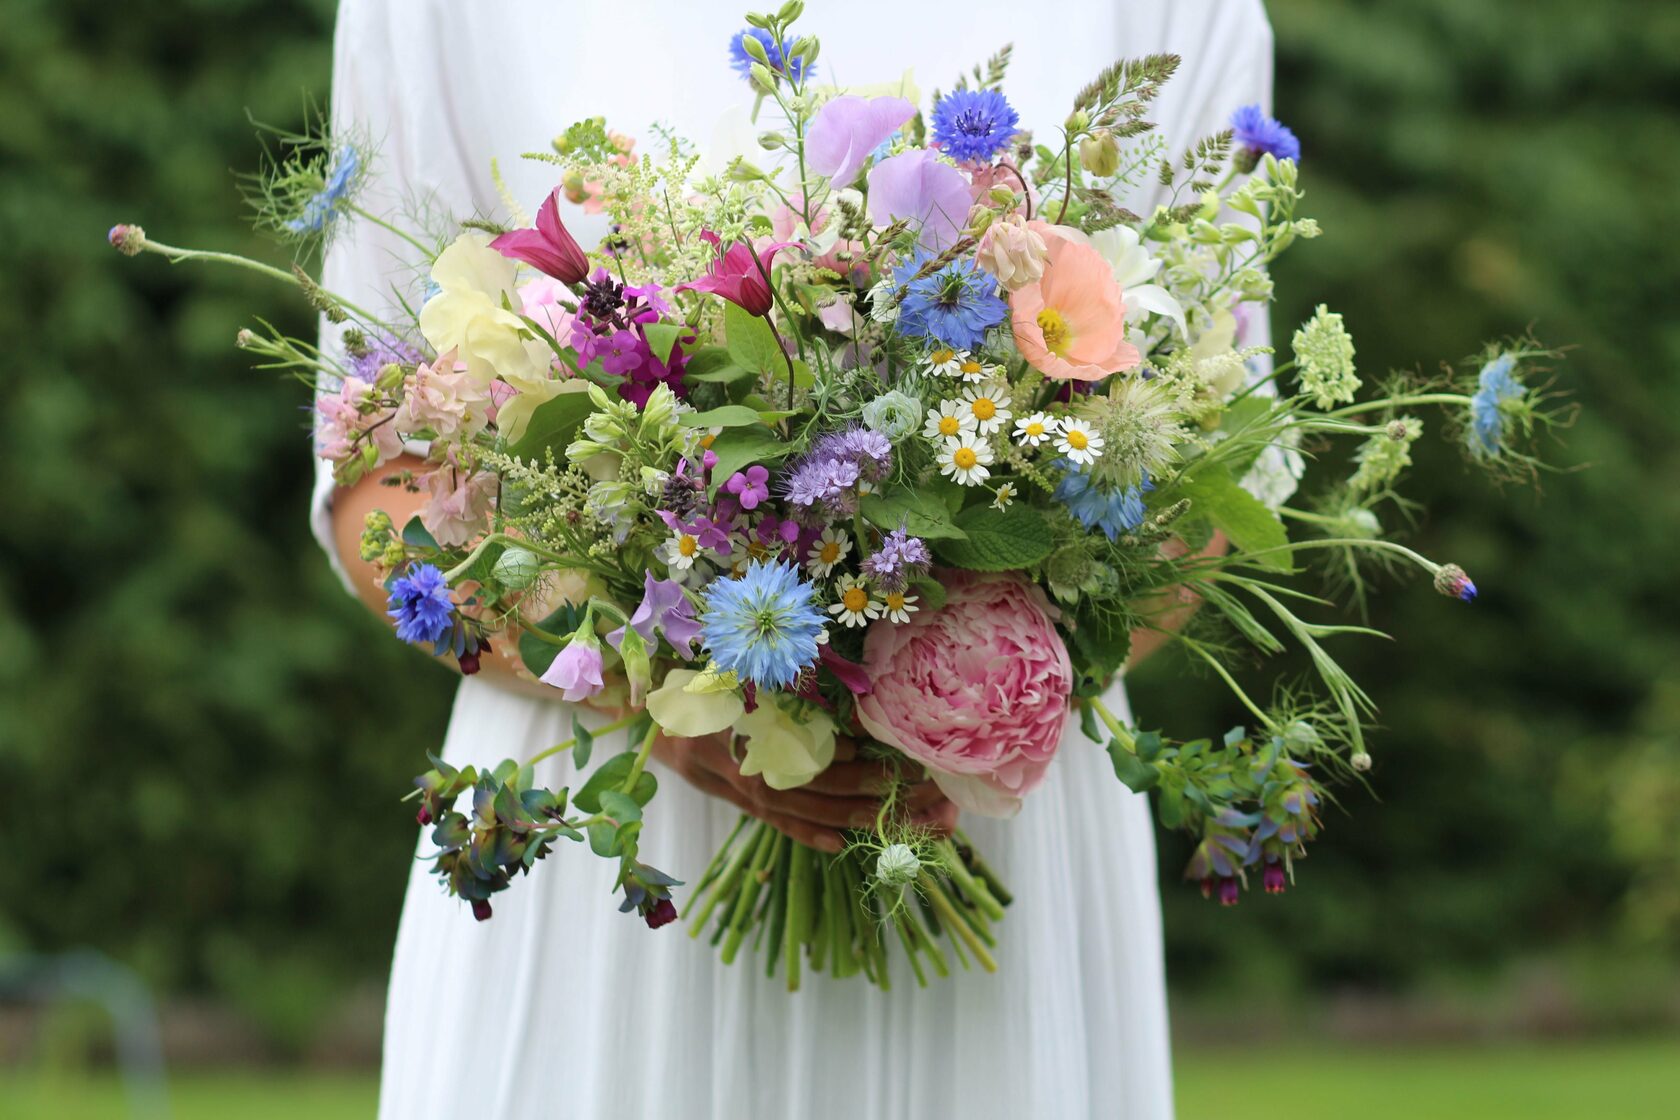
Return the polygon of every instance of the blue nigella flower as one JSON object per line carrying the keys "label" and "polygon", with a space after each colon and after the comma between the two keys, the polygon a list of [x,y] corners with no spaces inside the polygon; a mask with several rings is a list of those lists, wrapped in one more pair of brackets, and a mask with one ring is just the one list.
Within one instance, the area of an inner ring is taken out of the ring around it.
{"label": "blue nigella flower", "polygon": [[395,579],[389,584],[388,615],[396,620],[396,633],[402,640],[416,644],[440,641],[452,626],[454,607],[450,597],[450,589],[441,571],[433,565],[423,564],[411,569],[408,574]]}
{"label": "blue nigella flower", "polygon": [[816,588],[800,579],[791,563],[754,561],[743,577],[717,579],[705,590],[706,608],[702,622],[702,638],[720,669],[734,671],[760,688],[782,688],[792,684],[803,670],[816,662],[826,621],[815,602]]}
{"label": "blue nigella flower", "polygon": [[1300,144],[1293,131],[1274,118],[1264,113],[1258,103],[1239,108],[1233,114],[1230,121],[1236,143],[1248,156],[1251,161],[1257,161],[1260,155],[1269,154],[1280,160],[1300,161]]}
{"label": "blue nigella flower", "polygon": [[339,150],[332,160],[324,186],[306,202],[302,214],[283,223],[289,231],[300,234],[320,232],[337,214],[340,206],[354,185],[361,163],[360,155],[354,147],[347,145]]}
{"label": "blue nigella flower", "polygon": [[955,91],[943,97],[934,108],[932,124],[934,138],[946,153],[960,162],[989,162],[1006,147],[1017,130],[1019,116],[1001,93],[994,90],[965,90]]}
{"label": "blue nigella flower", "polygon": [[1139,527],[1147,516],[1142,494],[1155,489],[1145,473],[1139,486],[1116,489],[1100,483],[1067,459],[1058,459],[1051,464],[1066,471],[1053,493],[1086,528],[1100,527],[1111,542],[1124,532],[1129,532]]}
{"label": "blue nigella flower", "polygon": [[1004,322],[1009,313],[1009,304],[997,295],[997,281],[971,258],[962,258],[919,280],[910,281],[931,257],[925,250],[918,250],[911,259],[894,270],[894,279],[898,285],[908,285],[908,290],[899,307],[898,329],[907,335],[924,337],[958,349],[972,349],[980,345],[987,330]]}
{"label": "blue nigella flower", "polygon": [[1512,376],[1517,362],[1511,354],[1502,354],[1485,365],[1479,373],[1479,387],[1471,401],[1471,423],[1467,436],[1468,447],[1476,457],[1488,457],[1497,454],[1503,443],[1505,424],[1503,402],[1521,398],[1527,390]]}
{"label": "blue nigella flower", "polygon": [[800,56],[788,57],[794,44],[790,37],[778,45],[769,32],[760,28],[748,28],[731,36],[729,48],[732,68],[744,79],[751,81],[751,68],[755,61],[746,51],[743,40],[748,36],[757,39],[764,47],[771,69],[784,73],[794,80],[799,81],[815,71],[815,64],[807,67]]}

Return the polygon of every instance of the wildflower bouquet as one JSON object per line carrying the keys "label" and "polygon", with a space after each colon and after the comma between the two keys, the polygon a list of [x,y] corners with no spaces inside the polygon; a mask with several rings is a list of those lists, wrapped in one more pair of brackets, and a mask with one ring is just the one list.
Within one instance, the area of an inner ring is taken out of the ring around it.
{"label": "wildflower bouquet", "polygon": [[[1147,113],[1180,60],[1163,54],[1113,65],[1076,93],[1067,120],[1031,134],[1004,95],[1007,48],[921,111],[913,91],[868,96],[818,84],[819,39],[793,31],[803,5],[793,0],[730,40],[767,129],[753,152],[708,175],[685,139],[663,134],[651,153],[588,119],[530,158],[555,164],[559,185],[530,222],[507,200],[508,222],[475,217],[442,232],[394,225],[356,201],[375,155],[341,138],[293,136],[255,184],[263,223],[310,251],[344,223],[375,220],[401,232],[430,265],[425,283],[392,289],[399,316],[374,314],[321,287],[307,272],[158,244],[133,225],[111,231],[123,252],[227,260],[295,282],[336,327],[338,346],[243,330],[240,346],[317,388],[316,446],[346,485],[423,440],[428,467],[391,480],[429,498],[413,521],[370,515],[360,552],[383,573],[398,634],[474,672],[491,643],[516,643],[527,669],[565,700],[615,709],[620,718],[487,772],[434,763],[415,783],[440,878],[484,920],[494,897],[566,839],[618,863],[622,906],[657,927],[675,919],[674,878],[638,859],[658,785],[646,766],[657,736],[728,735],[744,772],[786,790],[816,779],[848,736],[908,783],[930,776],[963,811],[1008,817],[1045,777],[1071,709],[1129,788],[1154,792],[1160,820],[1201,837],[1187,875],[1230,904],[1251,873],[1278,892],[1319,827],[1327,780],[1370,767],[1364,729],[1375,708],[1328,652],[1330,638],[1364,629],[1304,618],[1331,603],[1297,589],[1290,574],[1320,562],[1340,597],[1362,598],[1372,567],[1421,569],[1445,595],[1474,599],[1470,578],[1385,536],[1410,508],[1395,492],[1430,406],[1479,466],[1531,472],[1533,437],[1564,418],[1538,380],[1547,354],[1528,340],[1497,347],[1434,379],[1395,375],[1367,395],[1342,318],[1323,307],[1294,333],[1283,362],[1253,336],[1273,293],[1266,266],[1320,228],[1298,212],[1297,141],[1252,105],[1212,137],[1160,137]],[[1008,892],[961,831],[942,836],[918,824],[899,788],[841,854],[816,852],[747,817],[688,891],[691,925],[731,958],[749,944],[796,987],[802,964],[888,983],[886,940],[896,936],[919,983],[959,962],[989,968]],[[1161,630],[1230,685],[1253,721],[1216,739],[1173,740],[1128,726],[1099,699],[1138,631]],[[1237,681],[1241,665],[1292,644],[1310,653],[1316,684],[1258,695]],[[611,215],[610,237],[587,251],[561,221],[561,195]],[[1293,499],[1308,460],[1351,440],[1351,471],[1329,470],[1308,503]],[[574,788],[542,789],[532,764],[563,750],[588,777]],[[632,747],[588,770],[597,736],[623,728]],[[1171,626],[1188,598],[1204,604],[1193,632]],[[1147,186],[1167,200],[1142,215],[1125,208]]]}

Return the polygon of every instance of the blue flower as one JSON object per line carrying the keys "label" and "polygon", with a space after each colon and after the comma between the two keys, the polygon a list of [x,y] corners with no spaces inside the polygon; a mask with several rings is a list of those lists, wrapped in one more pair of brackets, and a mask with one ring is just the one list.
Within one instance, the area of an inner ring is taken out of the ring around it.
{"label": "blue flower", "polygon": [[320,232],[337,214],[340,206],[352,189],[361,166],[361,157],[353,146],[344,146],[333,158],[323,187],[309,198],[300,215],[283,223],[289,231],[300,234]]}
{"label": "blue flower", "polygon": [[1111,542],[1124,532],[1129,532],[1139,527],[1147,515],[1142,495],[1154,489],[1147,475],[1143,476],[1140,485],[1117,489],[1105,486],[1067,459],[1058,459],[1051,464],[1067,471],[1056,487],[1052,497],[1066,504],[1070,511],[1086,528],[1100,527]]}
{"label": "blue flower", "polygon": [[1478,458],[1496,455],[1503,444],[1505,424],[1504,402],[1521,398],[1527,390],[1512,376],[1516,363],[1512,354],[1502,354],[1485,365],[1479,373],[1479,389],[1471,398],[1471,424],[1467,436],[1469,450]]}
{"label": "blue flower", "polygon": [[732,670],[761,688],[781,688],[791,684],[805,668],[816,663],[820,638],[824,631],[824,615],[815,603],[815,587],[800,580],[794,567],[786,562],[768,563],[755,560],[742,578],[716,579],[705,591],[706,609],[702,624],[703,640],[721,670]]}
{"label": "blue flower", "polygon": [[930,258],[926,251],[918,250],[912,258],[893,271],[897,285],[908,285],[908,290],[899,307],[898,329],[906,335],[924,337],[958,349],[972,349],[980,345],[987,330],[1005,321],[1009,313],[1009,304],[997,295],[997,281],[971,258],[960,259],[919,280],[910,281]]}
{"label": "blue flower", "polygon": [[454,610],[449,587],[441,571],[433,565],[423,564],[411,569],[407,575],[396,578],[389,584],[388,615],[396,620],[396,633],[402,640],[412,643],[439,642],[451,628]]}
{"label": "blue flower", "polygon": [[743,29],[731,37],[729,46],[732,67],[742,78],[751,81],[751,69],[756,60],[745,50],[744,39],[748,36],[757,39],[764,47],[771,69],[786,74],[795,81],[799,81],[815,71],[815,65],[806,66],[801,56],[788,57],[794,44],[790,37],[778,45],[768,31],[760,28]]}
{"label": "blue flower", "polygon": [[1017,128],[1019,116],[1001,93],[994,90],[955,90],[942,98],[933,110],[933,136],[945,153],[961,162],[988,162],[1007,147]]}
{"label": "blue flower", "polygon": [[1250,169],[1261,155],[1269,154],[1280,160],[1300,161],[1300,143],[1292,131],[1276,119],[1264,113],[1258,103],[1240,108],[1233,113],[1230,121],[1235,141],[1248,157]]}

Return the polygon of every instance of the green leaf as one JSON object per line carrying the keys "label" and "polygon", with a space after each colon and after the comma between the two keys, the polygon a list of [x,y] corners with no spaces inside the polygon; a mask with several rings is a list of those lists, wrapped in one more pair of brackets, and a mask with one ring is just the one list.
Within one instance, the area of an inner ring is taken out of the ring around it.
{"label": "green leaf", "polygon": [[685,381],[706,383],[728,383],[747,376],[752,372],[736,364],[725,347],[709,346],[697,349],[691,353],[685,368]]}
{"label": "green leaf", "polygon": [[924,489],[901,488],[866,496],[861,503],[861,512],[866,519],[885,532],[896,530],[902,525],[913,535],[927,539],[962,539],[967,536],[955,523],[944,501],[937,493]]}
{"label": "green leaf", "polygon": [[732,428],[720,433],[710,448],[717,457],[711,473],[712,481],[711,489],[714,494],[719,486],[735,473],[752,464],[778,462],[793,452],[794,446],[767,428],[756,424],[752,427]]}
{"label": "green leaf", "polygon": [[401,536],[404,543],[414,547],[436,550],[440,547],[435,539],[426,528],[418,516],[414,516],[404,526]]}
{"label": "green leaf", "polygon": [[[1240,487],[1221,466],[1196,471],[1177,488],[1179,496],[1192,500],[1191,514],[1204,516],[1227,536],[1237,551],[1254,553],[1289,545],[1287,534],[1280,520],[1258,500]],[[1291,570],[1290,555],[1286,550],[1256,557],[1256,563],[1278,571]]]}
{"label": "green leaf", "polygon": [[753,315],[733,303],[725,305],[724,324],[728,353],[736,364],[748,370],[761,373],[787,369],[784,354],[771,329],[764,319]]}
{"label": "green leaf", "polygon": [[741,405],[725,405],[710,410],[682,414],[680,418],[681,425],[692,428],[735,428],[763,424],[761,413],[752,408]]}
{"label": "green leaf", "polygon": [[[581,811],[591,814],[602,811],[601,794],[621,787],[634,764],[637,751],[627,750],[608,760],[593,773],[572,799],[575,807]],[[654,795],[657,789],[657,779],[645,770],[639,777],[629,796],[638,804],[645,805]]]}
{"label": "green leaf", "polygon": [[588,826],[588,836],[590,845],[595,854],[608,859],[622,854],[619,828],[611,823],[604,821],[597,821]]}
{"label": "green leaf", "polygon": [[1113,611],[1082,610],[1076,617],[1076,625],[1070,630],[1073,644],[1091,668],[1094,678],[1103,679],[1110,677],[1123,666],[1130,652],[1130,635],[1125,614]]}
{"label": "green leaf", "polygon": [[668,363],[672,351],[677,341],[688,330],[685,325],[659,322],[645,325],[643,331],[651,350],[661,363]]}
{"label": "green leaf", "polygon": [[[526,632],[520,634],[518,651],[525,667],[539,677],[548,669],[562,648]],[[582,607],[564,604],[539,622],[537,627],[551,634],[565,635],[575,631],[581,623],[584,611]]]}
{"label": "green leaf", "polygon": [[943,608],[947,601],[947,594],[943,585],[935,580],[923,578],[912,582],[912,588],[919,597],[919,607],[924,610],[937,611]]}
{"label": "green leaf", "polygon": [[1102,734],[1094,706],[1090,704],[1082,704],[1079,708],[1082,733],[1093,742],[1102,742]]}
{"label": "green leaf", "polygon": [[1165,741],[1159,731],[1138,732],[1135,737],[1134,743],[1137,756],[1144,762],[1152,762],[1160,756],[1165,747]]}
{"label": "green leaf", "polygon": [[1160,772],[1156,767],[1144,762],[1122,745],[1118,739],[1110,739],[1107,748],[1116,776],[1134,792],[1144,792],[1156,786],[1160,780]]}
{"label": "green leaf", "polygon": [[575,743],[571,751],[574,770],[581,771],[587,764],[592,754],[594,742],[593,734],[574,713],[572,723],[572,727]]}
{"label": "green leaf", "polygon": [[1023,504],[1018,503],[1005,510],[998,510],[989,505],[976,506],[962,511],[954,519],[955,525],[966,534],[966,539],[939,540],[934,547],[940,557],[953,566],[980,571],[1005,571],[1023,568],[1043,560],[1052,551],[1053,541],[1049,527],[1041,515]]}
{"label": "green leaf", "polygon": [[621,825],[642,820],[642,806],[629,796],[615,789],[610,789],[602,792],[599,797],[601,810]]}
{"label": "green leaf", "polygon": [[523,460],[542,462],[545,449],[552,447],[555,451],[557,461],[563,460],[564,449],[571,441],[585,418],[596,409],[589,394],[584,392],[563,392],[536,408],[521,439],[507,448],[507,453]]}

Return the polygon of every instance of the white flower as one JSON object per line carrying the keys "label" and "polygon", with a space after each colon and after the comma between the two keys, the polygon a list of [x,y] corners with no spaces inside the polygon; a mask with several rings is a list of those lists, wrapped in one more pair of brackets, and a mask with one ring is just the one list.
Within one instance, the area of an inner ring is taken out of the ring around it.
{"label": "white flower", "polygon": [[925,366],[928,372],[937,376],[958,376],[962,363],[969,358],[968,351],[957,351],[950,348],[940,348],[929,353],[925,359]]}
{"label": "white flower", "polygon": [[835,749],[836,731],[833,719],[821,710],[779,692],[764,691],[760,693],[756,708],[736,721],[736,731],[747,740],[739,772],[745,776],[759,775],[773,789],[782,790],[804,785],[832,764]]}
{"label": "white flower", "polygon": [[690,534],[679,531],[665,543],[663,557],[669,568],[674,572],[685,572],[691,569],[696,561],[701,557],[703,550],[697,538]]}
{"label": "white flower", "polygon": [[842,530],[829,527],[824,529],[820,538],[813,543],[807,554],[807,567],[812,576],[825,577],[851,552],[851,542],[848,535]]}
{"label": "white flower", "polygon": [[1104,443],[1102,436],[1094,431],[1088,422],[1068,416],[1060,421],[1055,445],[1057,450],[1075,463],[1081,465],[1090,465],[1100,457]]}
{"label": "white flower", "polygon": [[1009,483],[1003,483],[998,486],[994,493],[993,507],[1001,511],[1007,509],[1012,503],[1016,495],[1015,487]]}
{"label": "white flower", "polygon": [[1009,407],[1011,401],[1005,385],[989,386],[971,386],[965,390],[963,405],[974,421],[975,430],[982,435],[989,435],[1001,429],[1013,415]]}
{"label": "white flower", "polygon": [[498,376],[524,390],[526,382],[535,385],[548,380],[553,354],[546,343],[531,338],[522,319],[503,305],[522,306],[515,287],[516,263],[489,247],[487,236],[472,231],[461,235],[435,259],[430,275],[440,290],[420,309],[419,324],[423,335],[438,354],[454,350],[474,382],[483,387]]}
{"label": "white flower", "polygon": [[1183,306],[1166,288],[1150,282],[1160,270],[1162,263],[1143,246],[1138,231],[1127,225],[1116,225],[1087,236],[1073,227],[1057,227],[1057,234],[1076,240],[1084,240],[1110,264],[1115,279],[1122,289],[1126,319],[1134,321],[1151,312],[1166,318],[1176,324],[1181,338],[1188,335]]}
{"label": "white flower", "polygon": [[1056,435],[1058,421],[1041,411],[1015,420],[1015,437],[1020,446],[1037,447]]}
{"label": "white flower", "polygon": [[899,307],[891,301],[896,289],[895,281],[889,274],[870,288],[870,318],[877,323],[890,324],[896,321],[899,315]]}
{"label": "white flower", "polygon": [[884,610],[886,618],[895,623],[908,623],[910,614],[918,610],[917,603],[919,597],[899,592],[890,592],[885,595]]}
{"label": "white flower", "polygon": [[827,608],[829,613],[836,616],[838,622],[848,627],[861,627],[882,614],[882,603],[872,594],[864,580],[855,575],[849,575],[841,578],[837,585],[839,599]]}
{"label": "white flower", "polygon": [[947,400],[941,402],[938,408],[928,410],[923,432],[926,437],[934,440],[955,438],[965,432],[973,432],[976,423],[965,402]]}
{"label": "white flower", "polygon": [[977,383],[987,380],[997,375],[1000,371],[999,367],[987,364],[972,356],[964,354],[960,358],[958,365],[958,373],[964,382]]}
{"label": "white flower", "polygon": [[947,440],[938,457],[941,474],[954,479],[961,485],[969,486],[978,485],[989,476],[988,466],[993,462],[993,453],[988,443],[977,440],[973,432],[963,432],[960,436]]}

